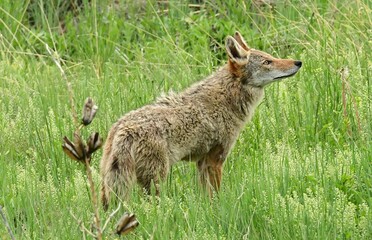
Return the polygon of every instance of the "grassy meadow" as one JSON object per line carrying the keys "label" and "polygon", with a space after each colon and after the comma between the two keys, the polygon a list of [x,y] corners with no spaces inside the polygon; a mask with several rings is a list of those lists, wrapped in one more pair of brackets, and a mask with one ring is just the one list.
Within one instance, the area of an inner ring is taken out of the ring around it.
{"label": "grassy meadow", "polygon": [[[0,205],[16,239],[84,239],[79,223],[72,217],[71,213],[89,229],[94,218],[84,167],[66,157],[61,148],[63,135],[71,138],[75,128],[70,98],[79,116],[84,100],[90,95],[99,107],[96,119],[82,132],[85,138],[95,130],[105,137],[112,124],[123,114],[153,101],[158,96],[171,90],[178,91],[207,76],[226,62],[224,43],[225,37],[239,30],[250,46],[270,53],[276,57],[297,59],[303,61],[303,67],[296,76],[267,87],[264,100],[240,136],[225,165],[221,192],[211,202],[199,187],[195,164],[181,163],[174,165],[167,181],[163,183],[160,199],[144,198],[139,188],[132,190],[130,202],[122,202],[123,208],[112,220],[105,234],[106,239],[120,239],[112,233],[116,222],[124,211],[134,212],[141,224],[135,231],[122,239],[372,239],[372,10],[372,2],[367,0],[292,0],[276,0],[274,5],[254,4],[250,1],[217,0],[191,1],[111,1],[83,0],[83,8],[68,8],[63,1],[21,0],[4,0],[0,4]],[[92,167],[93,177],[99,190],[99,163],[102,150],[94,156]],[[1,217],[0,222],[0,239],[11,239]],[[67,82],[52,57],[61,59]],[[109,212],[99,211],[103,222],[114,209],[113,205]],[[54,51],[51,56],[46,46]]]}

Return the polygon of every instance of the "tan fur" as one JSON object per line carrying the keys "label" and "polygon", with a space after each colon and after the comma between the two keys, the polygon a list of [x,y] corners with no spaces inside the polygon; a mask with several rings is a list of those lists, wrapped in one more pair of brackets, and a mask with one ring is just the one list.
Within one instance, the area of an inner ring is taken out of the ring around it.
{"label": "tan fur", "polygon": [[[300,61],[276,59],[265,53],[249,48],[240,34],[236,32],[234,38],[229,36],[226,40],[226,49],[229,57],[228,64],[222,67],[212,75],[188,88],[179,94],[172,93],[167,96],[160,98],[154,103],[128,113],[116,122],[111,129],[107,138],[101,163],[102,189],[102,202],[106,209],[109,203],[110,193],[114,193],[119,197],[124,197],[132,185],[137,181],[149,193],[152,181],[158,195],[159,191],[159,182],[166,178],[171,165],[181,160],[196,162],[200,177],[201,184],[212,194],[213,189],[219,190],[221,183],[223,164],[245,123],[250,120],[256,107],[261,101],[264,95],[263,87],[277,78],[292,75],[300,68]],[[269,65],[265,60],[271,61]]]}

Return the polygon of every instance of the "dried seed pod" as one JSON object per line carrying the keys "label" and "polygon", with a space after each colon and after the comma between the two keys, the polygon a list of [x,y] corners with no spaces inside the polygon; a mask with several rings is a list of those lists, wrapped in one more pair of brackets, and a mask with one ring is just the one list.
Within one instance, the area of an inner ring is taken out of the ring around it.
{"label": "dried seed pod", "polygon": [[96,113],[98,109],[98,106],[94,104],[93,100],[89,97],[88,97],[85,102],[83,109],[83,115],[82,122],[85,126],[90,124],[94,118]]}
{"label": "dried seed pod", "polygon": [[116,231],[117,234],[120,235],[125,235],[127,234],[136,228],[139,224],[139,223],[136,219],[135,215],[133,214],[125,213],[120,219],[117,224]]}
{"label": "dried seed pod", "polygon": [[66,137],[63,138],[63,142],[62,147],[64,152],[72,159],[77,161],[84,162],[86,154],[85,147],[85,145],[81,139],[80,135],[79,134],[75,132],[74,135],[74,142],[72,142]]}
{"label": "dried seed pod", "polygon": [[96,133],[91,134],[88,139],[87,142],[87,149],[86,151],[89,156],[98,149],[102,146],[103,141],[101,137],[100,137],[98,132],[94,132]]}
{"label": "dried seed pod", "polygon": [[76,131],[74,134],[74,142],[77,152],[81,158],[82,159],[84,159],[86,154],[85,149],[85,145],[82,140],[80,136]]}
{"label": "dried seed pod", "polygon": [[79,161],[81,160],[80,157],[75,148],[75,146],[66,136],[63,138],[63,142],[62,146],[63,150],[68,156],[69,157],[74,160]]}

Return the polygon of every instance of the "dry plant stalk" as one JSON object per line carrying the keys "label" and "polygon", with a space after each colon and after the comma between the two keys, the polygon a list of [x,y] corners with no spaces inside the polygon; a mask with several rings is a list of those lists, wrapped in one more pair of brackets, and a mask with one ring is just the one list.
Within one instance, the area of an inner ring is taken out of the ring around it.
{"label": "dry plant stalk", "polygon": [[[344,118],[347,119],[347,100],[346,96],[347,92],[350,94],[355,113],[356,121],[357,119],[358,129],[360,133],[361,131],[361,125],[359,113],[357,106],[356,100],[355,99],[350,88],[350,85],[348,81],[347,80],[349,76],[349,71],[348,67],[345,67],[340,70],[340,72],[342,83],[342,94],[343,112]],[[349,123],[347,123],[348,133],[351,138],[352,135],[352,131]]]}
{"label": "dry plant stalk", "polygon": [[[88,98],[84,106],[83,111],[83,117],[82,124],[75,130],[74,135],[74,142],[72,142],[66,137],[63,138],[63,146],[62,144],[63,151],[72,159],[84,163],[92,196],[92,205],[94,209],[94,219],[96,231],[97,232],[96,239],[102,239],[102,235],[96,194],[90,166],[91,156],[93,152],[99,149],[102,145],[102,138],[98,137],[98,133],[94,133],[94,137],[88,139],[88,146],[83,142],[80,135],[80,129],[84,126],[90,124],[94,117],[98,108],[93,102],[92,98]],[[75,107],[74,100],[74,96],[70,81],[68,79],[61,65],[61,59],[58,54],[58,53],[54,51],[46,44],[45,46],[52,59],[60,71],[62,76],[66,83],[69,94],[69,97],[74,123],[77,127],[78,123],[78,119],[77,114]]]}
{"label": "dry plant stalk", "polygon": [[[74,133],[74,141],[70,141],[65,135],[62,146],[64,152],[73,160],[81,163],[85,165],[86,172],[90,188],[92,205],[94,210],[94,227],[96,234],[88,230],[81,221],[80,221],[71,213],[73,217],[79,224],[83,232],[85,239],[85,233],[97,239],[102,239],[102,234],[111,219],[120,210],[120,206],[110,214],[102,229],[101,226],[97,198],[90,165],[92,154],[102,146],[102,140],[97,131],[91,134],[86,142],[83,141],[80,135],[80,130],[85,126],[90,124],[95,116],[98,107],[96,106],[91,98],[87,98],[83,108],[83,115],[81,124]],[[134,214],[125,213],[118,222],[115,233],[119,235],[125,235],[135,229],[139,224]]]}
{"label": "dry plant stalk", "polygon": [[[61,65],[61,60],[57,52],[52,51],[50,47],[46,44],[46,48],[52,59],[60,71],[63,78],[66,82],[75,126],[78,126],[74,132],[74,136],[73,141],[69,140],[66,136],[63,139],[62,149],[66,153],[68,157],[75,161],[82,163],[85,167],[91,194],[91,201],[94,212],[94,221],[93,232],[88,230],[81,221],[80,221],[71,213],[72,217],[77,221],[82,230],[84,240],[85,238],[85,233],[99,240],[102,240],[102,234],[111,219],[119,210],[121,205],[114,211],[110,215],[106,221],[103,228],[101,226],[99,213],[99,209],[95,187],[93,180],[92,173],[90,165],[93,153],[102,147],[103,141],[98,132],[95,132],[90,135],[86,142],[83,141],[80,132],[83,127],[89,125],[93,120],[97,112],[98,108],[89,96],[86,100],[82,112],[82,118],[80,124],[79,123],[74,103],[71,85]],[[120,235],[124,235],[130,232],[138,226],[138,222],[133,214],[125,213],[119,221],[117,225],[115,233]]]}
{"label": "dry plant stalk", "polygon": [[[91,196],[91,202],[93,207],[94,213],[94,228],[96,232],[93,236],[97,239],[102,239],[102,230],[100,224],[99,209],[97,201],[97,195],[95,190],[95,186],[93,180],[92,173],[90,165],[92,154],[102,146],[102,139],[97,132],[91,134],[86,143],[82,139],[80,135],[80,130],[85,126],[90,124],[95,116],[98,107],[96,106],[91,98],[87,98],[84,105],[83,110],[82,124],[75,130],[74,135],[74,142],[70,141],[66,136],[63,138],[63,142],[62,146],[63,150],[71,159],[81,163],[85,165],[86,172],[90,188]],[[87,232],[85,227],[83,228],[88,234],[92,235],[92,232]]]}

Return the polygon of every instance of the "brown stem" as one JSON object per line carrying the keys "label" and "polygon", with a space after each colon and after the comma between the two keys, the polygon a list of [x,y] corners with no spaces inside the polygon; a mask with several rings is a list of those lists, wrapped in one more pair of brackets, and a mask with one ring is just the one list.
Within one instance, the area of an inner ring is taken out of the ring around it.
{"label": "brown stem", "polygon": [[[347,81],[349,73],[349,71],[347,67],[341,69],[342,89],[342,93],[343,111],[344,117],[347,118],[347,111],[346,104],[347,106],[346,94],[349,93],[354,109],[356,117],[358,130],[359,130],[359,134],[361,131],[361,123],[358,109],[356,101],[354,96],[353,96],[349,82]],[[349,124],[347,124],[349,136],[351,136],[351,129]]]}
{"label": "brown stem", "polygon": [[97,232],[97,238],[98,240],[102,240],[102,231],[100,226],[99,207],[98,209],[97,197],[95,189],[90,166],[90,160],[87,156],[85,159],[86,174],[87,172],[88,181],[90,186],[90,190],[92,195],[91,200],[92,198],[92,204],[94,212],[94,219],[95,225]]}
{"label": "brown stem", "polygon": [[95,238],[97,238],[97,236],[85,227],[83,222],[76,217],[72,212],[70,209],[70,214],[75,220],[78,224],[81,229],[81,230],[83,234],[83,239],[86,239],[85,234],[86,233],[91,236]]}
{"label": "brown stem", "polygon": [[[342,96],[343,110],[343,114],[345,119],[349,118],[346,116],[348,115],[347,112],[347,108],[346,91],[346,83],[343,77],[342,78]],[[349,123],[347,121],[346,125],[347,123],[347,131],[349,136],[351,137],[352,133]]]}

